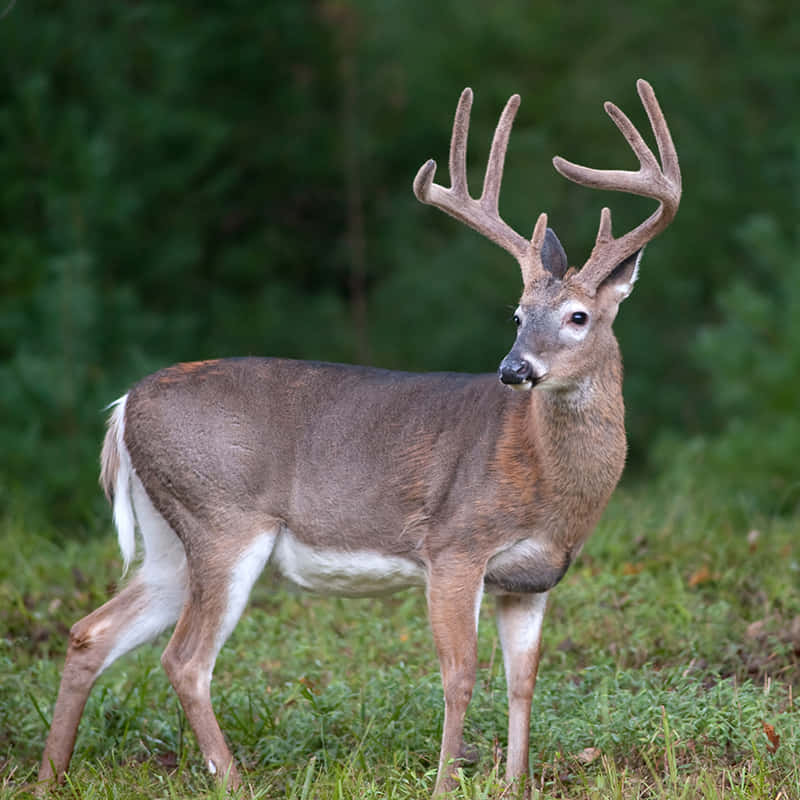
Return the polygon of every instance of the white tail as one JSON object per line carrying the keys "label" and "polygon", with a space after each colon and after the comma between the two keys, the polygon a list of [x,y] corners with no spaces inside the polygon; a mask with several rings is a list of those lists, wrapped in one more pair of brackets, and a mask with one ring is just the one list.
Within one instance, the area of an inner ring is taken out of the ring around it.
{"label": "white tail", "polygon": [[520,98],[512,97],[498,124],[480,200],[469,196],[465,160],[471,91],[464,90],[455,119],[450,161],[452,188],[434,185],[435,162],[426,162],[413,184],[417,196],[459,218],[510,251],[519,261],[525,286],[516,312],[517,336],[497,375],[415,374],[331,364],[248,358],[175,365],[141,380],[114,408],[103,448],[101,480],[112,504],[125,566],[133,559],[135,517],[145,552],[140,567],[120,594],[72,627],[65,668],[40,771],[42,782],[61,777],[67,768],[85,701],[96,677],[119,656],[176,624],[161,661],[178,695],[210,771],[237,786],[241,779],[210,704],[210,681],[217,654],[242,613],[253,584],[269,559],[294,583],[316,591],[363,594],[424,585],[444,689],[445,713],[436,792],[452,787],[453,765],[462,757],[464,716],[475,682],[477,615],[484,592],[494,594],[510,700],[506,777],[510,782],[527,776],[529,718],[548,592],[562,577],[597,522],[622,472],[626,449],[619,349],[611,327],[620,303],[632,290],[644,244],[674,217],[680,194],[680,174],[667,126],[650,87],[641,81],[638,87],[655,132],[664,172],[621,111],[610,112],[643,163],[640,173],[595,172],[559,161],[557,167],[576,182],[640,193],[660,201],[659,212],[620,240],[611,238],[609,212],[603,211],[597,245],[584,270],[567,269],[566,254],[542,213],[529,241],[515,232],[498,216],[498,201],[506,144]]}
{"label": "white tail", "polygon": [[113,504],[113,517],[118,536],[118,540],[124,563],[123,574],[127,573],[129,567],[135,555],[135,521],[133,507],[130,495],[131,467],[130,460],[124,446],[125,406],[127,394],[109,406],[113,409],[108,422],[108,432],[101,455],[101,481],[107,497]]}

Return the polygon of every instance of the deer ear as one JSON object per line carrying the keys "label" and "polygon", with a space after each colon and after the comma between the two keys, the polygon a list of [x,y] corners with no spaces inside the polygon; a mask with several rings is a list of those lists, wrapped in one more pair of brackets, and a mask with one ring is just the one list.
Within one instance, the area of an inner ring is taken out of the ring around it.
{"label": "deer ear", "polygon": [[601,283],[598,288],[598,292],[612,292],[617,303],[628,297],[631,293],[639,271],[639,267],[644,248],[642,248],[621,262]]}
{"label": "deer ear", "polygon": [[545,237],[540,254],[543,268],[557,278],[562,279],[568,268],[567,257],[564,249],[555,233],[551,228],[547,228]]}

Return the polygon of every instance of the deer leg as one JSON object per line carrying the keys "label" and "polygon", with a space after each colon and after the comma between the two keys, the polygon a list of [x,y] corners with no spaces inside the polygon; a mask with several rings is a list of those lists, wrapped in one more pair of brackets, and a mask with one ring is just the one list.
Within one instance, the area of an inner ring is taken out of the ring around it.
{"label": "deer leg", "polygon": [[478,613],[483,592],[483,571],[465,575],[453,573],[451,564],[438,577],[432,569],[428,582],[427,596],[430,622],[439,659],[444,693],[445,706],[442,741],[434,796],[454,788],[454,762],[458,761],[463,750],[463,731],[465,714],[471,698],[476,676],[477,656],[477,631]]}
{"label": "deer leg", "polygon": [[497,622],[506,673],[509,713],[508,744],[506,779],[509,783],[528,775],[530,714],[539,661],[542,624],[547,602],[547,593],[519,595],[500,595],[497,600]]}
{"label": "deer leg", "polygon": [[253,585],[263,569],[274,545],[275,532],[257,535],[232,563],[231,558],[207,559],[194,569],[190,562],[190,593],[172,636],[162,656],[162,664],[178,696],[189,723],[195,734],[206,765],[210,772],[230,788],[237,788],[242,780],[215,716],[210,700],[210,684],[217,655],[241,616]]}
{"label": "deer leg", "polygon": [[152,639],[176,620],[183,600],[183,587],[172,573],[172,586],[158,587],[149,582],[146,570],[142,570],[119,594],[74,625],[71,630],[64,669],[38,776],[40,782],[61,779],[70,762],[80,720],[91,689],[97,677],[121,655]]}

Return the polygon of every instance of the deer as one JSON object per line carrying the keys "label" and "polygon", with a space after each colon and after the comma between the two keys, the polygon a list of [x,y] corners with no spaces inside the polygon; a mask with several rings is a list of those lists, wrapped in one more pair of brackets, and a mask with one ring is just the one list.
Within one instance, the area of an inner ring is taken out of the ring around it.
{"label": "deer", "polygon": [[465,715],[476,680],[478,615],[484,594],[493,595],[507,687],[508,723],[505,781],[529,782],[529,734],[532,698],[538,670],[543,620],[550,590],[559,583],[598,522],[620,478],[626,457],[621,353],[612,326],[620,304],[633,290],[645,245],[672,223],[682,194],[678,157],[663,113],[650,84],[640,79],[636,86],[659,148],[658,160],[627,116],[610,101],[604,108],[639,160],[639,170],[598,170],[554,157],[554,169],[578,186],[636,194],[658,202],[655,212],[619,238],[612,235],[611,210],[602,208],[594,249],[580,270],[569,266],[563,246],[541,212],[529,240],[502,221],[498,204],[507,145],[521,97],[510,97],[495,128],[480,198],[472,198],[467,184],[466,151],[473,92],[465,88],[456,109],[449,154],[450,188],[434,183],[436,161],[424,162],[412,184],[416,197],[471,227],[512,255],[520,266],[524,289],[513,316],[517,335],[495,374],[421,373],[280,358],[236,358],[176,364],[144,378],[113,404],[101,453],[101,482],[111,506],[125,571],[138,559],[137,571],[114,597],[72,626],[62,676],[38,776],[40,787],[62,780],[70,762],[82,713],[94,681],[118,658],[175,625],[160,660],[195,735],[207,770],[231,789],[243,781],[211,706],[210,689],[216,657],[243,613],[253,585],[269,561],[292,583],[312,592],[362,596],[422,586],[443,685],[444,715],[434,797],[453,789],[458,767],[471,751],[463,740]]}

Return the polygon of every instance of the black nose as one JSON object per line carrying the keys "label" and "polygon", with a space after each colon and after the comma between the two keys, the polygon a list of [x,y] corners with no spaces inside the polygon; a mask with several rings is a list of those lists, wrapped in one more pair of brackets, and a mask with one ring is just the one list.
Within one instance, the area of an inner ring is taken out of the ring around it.
{"label": "black nose", "polygon": [[533,373],[533,369],[530,363],[523,359],[507,359],[503,360],[499,368],[499,376],[502,383],[508,385],[517,385],[529,381],[536,382]]}

